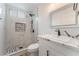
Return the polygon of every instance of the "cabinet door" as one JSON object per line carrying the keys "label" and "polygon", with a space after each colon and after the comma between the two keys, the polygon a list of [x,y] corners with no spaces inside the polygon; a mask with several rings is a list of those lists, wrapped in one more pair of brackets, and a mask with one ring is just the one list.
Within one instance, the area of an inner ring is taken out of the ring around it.
{"label": "cabinet door", "polygon": [[46,52],[47,56],[62,56],[62,55],[59,51],[55,50],[54,49],[49,47],[50,48],[47,48]]}
{"label": "cabinet door", "polygon": [[[54,49],[54,55],[57,56],[79,56],[79,49],[74,47],[65,45],[60,43],[55,42],[51,41],[53,42],[49,41],[51,42],[47,42],[50,47],[53,49]],[[49,44],[50,44],[51,45],[49,45]]]}
{"label": "cabinet door", "polygon": [[39,38],[39,56],[47,56],[46,50],[47,52],[47,45],[46,47],[47,43],[45,46],[45,40],[44,42],[42,38]]}
{"label": "cabinet door", "polygon": [[46,48],[47,56],[64,56],[64,54],[60,51],[57,49],[59,48],[55,49],[51,47],[53,46],[49,46]]}
{"label": "cabinet door", "polygon": [[40,48],[39,52],[41,56],[79,56],[79,49],[74,47],[69,46],[59,43],[52,41],[47,40],[45,39],[46,40],[43,39],[39,41],[41,42],[39,43],[40,45],[39,50]]}
{"label": "cabinet door", "polygon": [[63,55],[60,51],[56,51],[58,50],[53,48],[56,46],[52,45],[51,46],[51,42],[46,40],[41,39],[39,42],[40,45],[39,50],[39,55],[42,56],[62,56]]}
{"label": "cabinet door", "polygon": [[50,47],[47,42],[43,39],[40,39],[39,42],[39,55],[42,56],[52,56],[50,55],[54,56],[54,50],[51,48]]}
{"label": "cabinet door", "polygon": [[55,54],[55,50],[51,48],[48,46],[46,49],[46,55],[49,56],[54,56]]}

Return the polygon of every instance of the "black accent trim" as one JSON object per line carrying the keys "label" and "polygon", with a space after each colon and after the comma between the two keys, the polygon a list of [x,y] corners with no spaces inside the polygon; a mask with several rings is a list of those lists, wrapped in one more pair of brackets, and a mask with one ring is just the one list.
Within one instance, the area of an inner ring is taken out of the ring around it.
{"label": "black accent trim", "polygon": [[47,56],[49,56],[49,51],[47,49]]}

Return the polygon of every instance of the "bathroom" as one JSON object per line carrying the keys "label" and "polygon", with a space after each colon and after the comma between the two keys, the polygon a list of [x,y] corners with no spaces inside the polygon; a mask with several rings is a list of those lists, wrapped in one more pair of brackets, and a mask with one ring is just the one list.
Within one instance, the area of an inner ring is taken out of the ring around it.
{"label": "bathroom", "polygon": [[[79,41],[78,42],[79,38],[79,3],[0,3],[0,30],[1,28],[0,35],[0,55],[3,56],[76,56],[78,55],[79,57],[79,52],[78,47],[79,49],[79,43],[78,45]],[[62,49],[63,49],[63,51],[59,51]],[[58,48],[59,50],[55,49]],[[53,48],[52,46],[53,43]],[[59,46],[61,47],[58,47]],[[68,52],[65,52],[66,51]]]}

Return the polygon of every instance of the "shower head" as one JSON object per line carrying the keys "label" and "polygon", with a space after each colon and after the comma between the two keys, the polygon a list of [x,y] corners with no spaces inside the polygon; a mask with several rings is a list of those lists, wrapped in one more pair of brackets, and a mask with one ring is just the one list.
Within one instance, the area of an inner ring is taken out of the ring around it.
{"label": "shower head", "polygon": [[35,15],[33,14],[29,14],[31,17]]}

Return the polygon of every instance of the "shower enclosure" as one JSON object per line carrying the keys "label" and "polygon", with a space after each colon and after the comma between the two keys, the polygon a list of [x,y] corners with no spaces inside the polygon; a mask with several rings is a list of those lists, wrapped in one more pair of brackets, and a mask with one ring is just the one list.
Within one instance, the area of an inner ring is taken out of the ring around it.
{"label": "shower enclosure", "polygon": [[21,8],[16,7],[16,5],[20,5],[16,3],[15,6],[13,4],[9,4],[5,3],[7,4],[3,3],[5,4],[0,4],[0,5],[2,8],[4,12],[2,14],[3,16],[0,15],[0,29],[1,27],[0,36],[0,55],[4,55],[12,53],[19,50],[23,48],[25,48],[29,45],[33,43],[37,42],[37,30],[38,32],[37,28],[38,24],[37,26],[37,19],[36,21],[37,14],[35,13],[33,13],[34,15],[32,18],[27,11]]}

